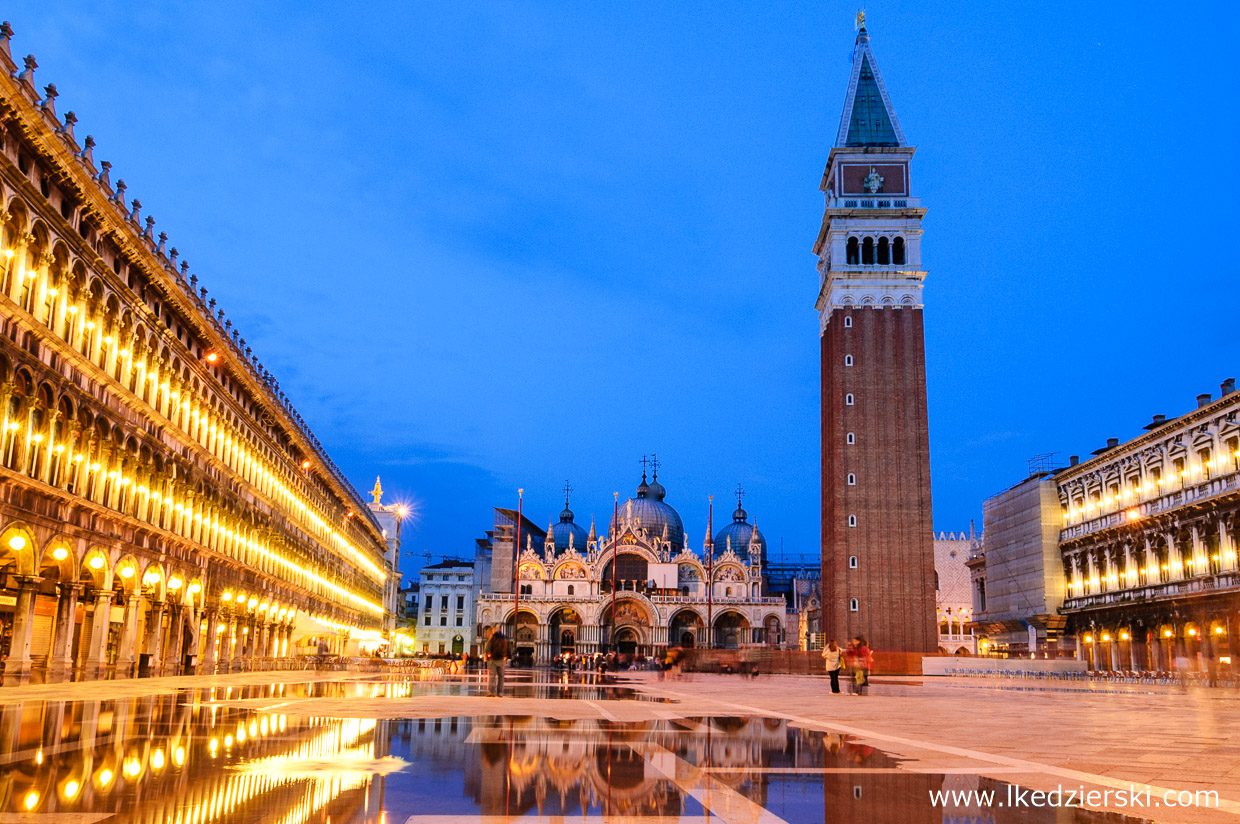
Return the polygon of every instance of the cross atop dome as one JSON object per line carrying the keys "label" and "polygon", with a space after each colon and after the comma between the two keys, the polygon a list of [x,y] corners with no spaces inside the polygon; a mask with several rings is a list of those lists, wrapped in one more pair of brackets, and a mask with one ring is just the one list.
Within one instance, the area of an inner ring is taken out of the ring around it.
{"label": "cross atop dome", "polygon": [[856,19],[858,30],[852,58],[852,67],[845,102],[835,143],[835,147],[902,147],[907,145],[873,53],[865,23],[865,10],[859,10]]}

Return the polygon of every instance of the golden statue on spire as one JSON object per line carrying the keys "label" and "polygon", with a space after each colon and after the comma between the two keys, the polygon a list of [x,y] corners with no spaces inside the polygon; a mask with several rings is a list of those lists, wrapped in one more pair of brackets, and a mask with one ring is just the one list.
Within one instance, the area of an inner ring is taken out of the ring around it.
{"label": "golden statue on spire", "polygon": [[376,481],[374,487],[371,491],[374,504],[380,504],[383,491],[380,482],[379,476],[376,476]]}
{"label": "golden statue on spire", "polygon": [[858,9],[855,20],[855,25],[857,29],[864,29],[866,24],[865,21],[865,9]]}

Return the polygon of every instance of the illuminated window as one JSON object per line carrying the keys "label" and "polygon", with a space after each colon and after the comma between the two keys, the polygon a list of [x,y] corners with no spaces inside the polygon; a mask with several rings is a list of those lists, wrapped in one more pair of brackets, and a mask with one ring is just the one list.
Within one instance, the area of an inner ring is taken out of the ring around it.
{"label": "illuminated window", "polygon": [[846,316],[844,319],[844,328],[851,328],[853,324],[852,323],[852,317]]}
{"label": "illuminated window", "polygon": [[853,406],[855,401],[853,393],[848,393],[845,397],[845,404],[848,406]]}
{"label": "illuminated window", "polygon": [[854,555],[849,557],[849,569],[855,569],[859,568],[859,561],[858,557]]}
{"label": "illuminated window", "polygon": [[852,598],[849,603],[849,607],[851,612],[859,612],[859,602],[857,598]]}
{"label": "illuminated window", "polygon": [[857,527],[857,519],[856,515],[849,514],[848,519],[848,527]]}
{"label": "illuminated window", "polygon": [[856,485],[856,475],[850,472],[847,476],[847,484],[852,486]]}
{"label": "illuminated window", "polygon": [[851,432],[846,434],[846,443],[850,445],[854,445],[856,441],[855,434]]}

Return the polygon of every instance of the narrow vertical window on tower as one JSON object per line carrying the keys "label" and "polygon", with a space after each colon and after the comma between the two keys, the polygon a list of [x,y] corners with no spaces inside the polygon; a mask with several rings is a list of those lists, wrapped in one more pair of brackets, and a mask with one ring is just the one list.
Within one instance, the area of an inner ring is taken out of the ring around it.
{"label": "narrow vertical window on tower", "polygon": [[857,569],[859,566],[859,561],[858,556],[853,555],[849,557],[849,569]]}
{"label": "narrow vertical window on tower", "polygon": [[889,264],[890,260],[889,249],[889,240],[885,237],[880,237],[878,242],[877,263],[881,265]]}
{"label": "narrow vertical window on tower", "polygon": [[851,432],[846,433],[846,444],[851,445],[856,444],[855,433]]}
{"label": "narrow vertical window on tower", "polygon": [[849,603],[851,612],[859,612],[859,602],[857,598],[852,598]]}
{"label": "narrow vertical window on tower", "polygon": [[848,406],[854,406],[854,394],[848,393],[845,397],[845,404]]}
{"label": "narrow vertical window on tower", "polygon": [[844,356],[844,364],[846,367],[850,367],[854,365],[853,356],[850,354]]}
{"label": "narrow vertical window on tower", "polygon": [[903,238],[898,237],[894,239],[892,247],[892,263],[896,265],[905,265],[905,246]]}
{"label": "narrow vertical window on tower", "polygon": [[848,517],[848,524],[849,528],[857,526],[857,518],[855,514],[850,514]]}
{"label": "narrow vertical window on tower", "polygon": [[847,484],[850,486],[855,486],[857,482],[856,479],[856,475],[853,473],[848,473],[847,478]]}
{"label": "narrow vertical window on tower", "polygon": [[847,240],[846,247],[846,263],[852,265],[856,265],[860,263],[859,250],[859,243],[857,238],[852,237]]}
{"label": "narrow vertical window on tower", "polygon": [[844,328],[852,328],[853,323],[852,322],[852,316],[844,316]]}

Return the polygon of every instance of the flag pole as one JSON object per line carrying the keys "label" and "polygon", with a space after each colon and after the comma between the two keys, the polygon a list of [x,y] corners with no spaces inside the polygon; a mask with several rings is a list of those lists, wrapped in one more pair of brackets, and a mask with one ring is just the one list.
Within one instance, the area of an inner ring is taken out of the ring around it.
{"label": "flag pole", "polygon": [[516,528],[516,535],[514,551],[514,607],[512,637],[510,641],[514,655],[516,650],[515,644],[518,624],[519,598],[520,593],[519,584],[519,569],[521,525],[523,508],[523,488],[518,488],[519,499]]}

